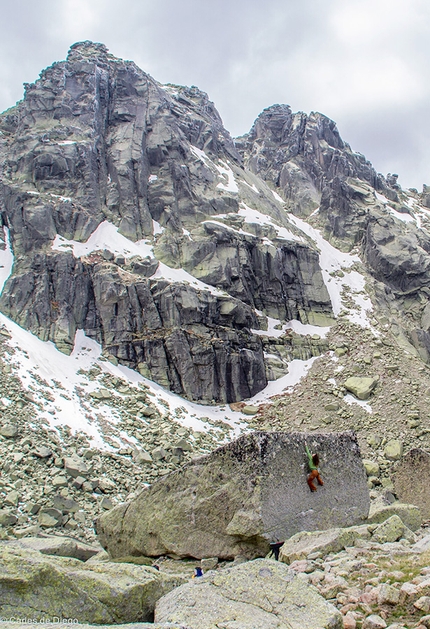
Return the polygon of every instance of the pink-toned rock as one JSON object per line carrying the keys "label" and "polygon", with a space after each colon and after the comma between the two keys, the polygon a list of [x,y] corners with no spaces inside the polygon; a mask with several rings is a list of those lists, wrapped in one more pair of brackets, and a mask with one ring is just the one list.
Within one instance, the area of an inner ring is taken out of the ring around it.
{"label": "pink-toned rock", "polygon": [[302,573],[306,571],[308,567],[308,563],[307,560],[295,560],[297,561],[293,561],[290,565],[290,568],[296,572]]}
{"label": "pink-toned rock", "polygon": [[407,583],[403,583],[400,589],[400,597],[399,601],[401,605],[402,604],[416,596],[418,592],[417,586],[409,582],[405,582]]}
{"label": "pink-toned rock", "polygon": [[362,625],[362,629],[386,629],[387,625],[384,619],[380,616],[373,614],[367,617],[366,617]]}
{"label": "pink-toned rock", "polygon": [[356,629],[357,623],[355,618],[352,614],[348,613],[344,616],[343,621],[344,625],[344,629]]}
{"label": "pink-toned rock", "polygon": [[355,611],[357,607],[357,603],[349,603],[345,605],[343,605],[340,609],[341,613],[344,615],[351,611]]}
{"label": "pink-toned rock", "polygon": [[380,586],[378,596],[378,604],[381,605],[387,604],[392,605],[398,605],[400,598],[400,590],[396,587],[385,583]]}
{"label": "pink-toned rock", "polygon": [[415,607],[419,610],[427,614],[430,612],[430,597],[428,596],[423,596],[418,599],[418,600],[414,602],[414,607]]}
{"label": "pink-toned rock", "polygon": [[379,587],[373,587],[368,585],[363,592],[360,597],[360,601],[365,604],[370,605],[377,603],[379,591]]}

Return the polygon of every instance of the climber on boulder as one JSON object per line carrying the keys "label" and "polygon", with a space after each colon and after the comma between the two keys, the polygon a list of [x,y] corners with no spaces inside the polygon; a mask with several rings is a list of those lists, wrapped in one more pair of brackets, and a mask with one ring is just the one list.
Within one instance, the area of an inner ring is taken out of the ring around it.
{"label": "climber on boulder", "polygon": [[306,454],[308,458],[309,474],[307,480],[308,485],[312,493],[317,490],[313,482],[315,478],[320,486],[325,485],[320,475],[318,467],[319,463],[319,457],[317,453],[311,453],[309,449],[306,440],[305,443]]}

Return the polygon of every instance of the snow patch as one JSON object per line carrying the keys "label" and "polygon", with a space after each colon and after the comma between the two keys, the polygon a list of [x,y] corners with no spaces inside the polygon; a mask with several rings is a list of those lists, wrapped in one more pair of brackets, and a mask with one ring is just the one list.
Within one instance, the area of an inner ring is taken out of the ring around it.
{"label": "snow patch", "polygon": [[272,190],[272,193],[274,197],[277,201],[283,205],[285,204],[285,202],[276,192]]}
{"label": "snow patch", "polygon": [[138,256],[143,257],[153,257],[153,248],[145,240],[141,240],[134,243],[119,233],[118,228],[108,221],[103,221],[96,229],[85,243],[67,239],[57,234],[52,245],[52,249],[58,251],[73,250],[73,255],[77,258],[88,255],[95,251],[106,249],[114,254],[123,255],[126,257]]}
{"label": "snow patch", "polygon": [[290,391],[308,372],[317,357],[313,357],[305,361],[297,359],[295,359],[288,364],[289,373],[274,381],[270,381],[266,387],[260,392],[248,400],[247,401],[250,405],[258,404],[269,401],[270,398],[276,395]]}
{"label": "snow patch", "polygon": [[10,237],[9,228],[3,226],[4,242],[4,249],[0,249],[0,295],[2,291],[4,286],[11,273],[13,265],[14,258],[10,242]]}
{"label": "snow patch", "polygon": [[[278,237],[287,240],[300,242],[304,242],[304,240],[287,229],[276,224],[271,217],[251,208],[242,202],[239,209],[238,214],[239,215],[244,217],[246,223],[254,223],[262,225],[267,225],[273,227],[277,231]],[[269,240],[272,245],[273,243]]]}
{"label": "snow patch", "polygon": [[367,411],[370,415],[373,411],[372,412],[372,407],[366,402],[362,400],[360,400],[356,398],[352,395],[350,394],[346,394],[343,399],[349,405],[357,404]]}
{"label": "snow patch", "polygon": [[204,163],[212,161],[210,159],[205,152],[190,144],[190,149],[193,154]]}
{"label": "snow patch", "polygon": [[[348,271],[353,264],[360,261],[359,256],[341,252],[324,239],[319,231],[311,226],[303,220],[291,214],[288,219],[312,239],[320,251],[319,260],[324,282],[331,300],[333,312],[336,318],[343,309],[348,313],[349,320],[363,327],[372,328],[368,318],[368,313],[373,307],[369,298],[365,293],[365,277],[356,271]],[[349,308],[344,302],[342,291],[346,288],[355,304],[355,308]],[[338,271],[342,271],[343,278],[334,274]]]}
{"label": "snow patch", "polygon": [[[270,317],[267,317],[268,329],[266,330],[251,330],[252,333],[262,336],[266,336],[274,338],[278,338],[283,335],[284,335],[287,330],[293,330],[296,334],[303,335],[312,335],[316,334],[324,339],[330,330],[330,327],[321,327],[308,324],[304,324],[297,320],[292,320],[288,322],[282,322],[281,320]],[[259,311],[255,310],[256,314],[263,317],[265,315]]]}
{"label": "snow patch", "polygon": [[286,329],[292,329],[296,334],[303,335],[319,335],[321,338],[325,338],[331,328],[329,327],[321,327],[309,324],[304,324],[297,320],[290,320],[286,325]]}
{"label": "snow patch", "polygon": [[[106,403],[94,408],[88,403],[90,393],[100,388],[98,380],[89,379],[86,372],[97,365],[103,373],[117,377],[136,387],[141,383],[147,386],[153,402],[163,416],[169,413],[176,417],[175,422],[198,431],[205,431],[212,428],[211,421],[221,421],[229,425],[236,435],[246,428],[241,415],[226,406],[211,407],[193,403],[183,399],[158,385],[142,377],[139,373],[120,365],[116,366],[102,358],[100,344],[86,336],[83,330],[76,331],[74,349],[70,356],[60,353],[52,342],[44,342],[22,328],[0,313],[0,322],[7,328],[12,338],[6,342],[15,350],[11,362],[12,370],[20,379],[27,390],[32,394],[35,404],[34,410],[39,420],[45,420],[54,429],[65,425],[69,426],[73,433],[82,431],[92,440],[92,446],[102,449],[112,449],[104,439],[102,425],[116,425],[121,417]],[[125,440],[124,445],[133,440],[129,435],[120,432]],[[115,441],[121,441],[121,436],[115,435]],[[117,394],[112,390],[112,398]]]}
{"label": "snow patch", "polygon": [[155,236],[164,232],[165,228],[161,226],[159,222],[158,222],[153,219],[152,221],[153,225],[153,235]]}
{"label": "snow patch", "polygon": [[390,206],[387,206],[388,211],[389,210],[390,214],[394,216],[394,217],[403,222],[408,223],[415,222],[415,219],[408,213],[403,213],[399,212]]}
{"label": "snow patch", "polygon": [[235,179],[233,172],[229,166],[225,162],[220,161],[221,165],[214,164],[216,168],[222,177],[224,181],[227,179],[227,183],[219,182],[216,187],[228,192],[237,193],[239,192],[239,188]]}

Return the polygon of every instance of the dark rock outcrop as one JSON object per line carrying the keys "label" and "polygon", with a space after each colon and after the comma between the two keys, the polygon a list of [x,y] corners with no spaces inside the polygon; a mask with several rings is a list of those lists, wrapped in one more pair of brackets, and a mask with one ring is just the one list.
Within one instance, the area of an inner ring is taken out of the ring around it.
{"label": "dark rock outcrop", "polygon": [[[250,331],[261,326],[255,310],[282,320],[298,319],[303,323],[325,322],[332,316],[331,303],[321,274],[317,252],[297,233],[265,184],[243,169],[242,159],[208,96],[194,87],[162,86],[132,63],[114,58],[103,45],[86,42],[73,45],[66,60],[44,70],[35,84],[27,85],[24,100],[0,117],[2,174],[0,182],[0,205],[3,224],[9,228],[14,260],[13,272],[0,299],[0,310],[42,339],[54,341],[62,351],[71,352],[77,328],[102,344],[104,352],[176,392],[195,400],[229,402],[254,395],[268,383],[261,339]],[[130,241],[129,247],[145,238],[146,249],[139,255],[117,252],[113,243],[106,240],[81,255],[75,253],[73,244],[86,242],[100,225],[111,224]],[[248,207],[271,219],[267,224],[245,218]],[[291,237],[279,236],[279,229],[288,229]],[[172,277],[172,268],[187,271]],[[205,284],[193,283],[193,276]]]}
{"label": "dark rock outcrop", "polygon": [[408,502],[419,507],[423,517],[426,520],[430,519],[430,494],[428,485],[428,481],[430,473],[430,454],[422,449],[416,448],[408,452],[399,463],[394,475],[394,484],[396,493],[399,499],[403,502]]}
{"label": "dark rock outcrop", "polygon": [[[281,190],[290,208],[295,212],[307,215],[318,206],[324,189],[333,179],[351,177],[361,179],[378,189],[384,187],[383,178],[376,173],[370,163],[360,154],[353,152],[341,138],[334,122],[316,111],[308,115],[302,112],[293,113],[288,105],[273,105],[262,112],[255,122],[249,134],[239,138],[238,145],[248,168]],[[329,196],[330,191],[324,193]]]}
{"label": "dark rock outcrop", "polygon": [[269,551],[269,542],[282,541],[301,530],[321,530],[337,526],[349,526],[362,522],[367,516],[369,508],[369,496],[365,471],[361,461],[359,448],[354,433],[313,434],[309,445],[318,451],[325,484],[312,494],[307,484],[307,461],[304,448],[305,434],[256,432],[241,437],[237,440],[189,464],[179,471],[170,474],[144,490],[133,500],[116,507],[97,520],[97,532],[101,543],[112,556],[135,555],[155,556],[171,553],[179,556],[232,558],[237,555],[252,557],[263,556]]}

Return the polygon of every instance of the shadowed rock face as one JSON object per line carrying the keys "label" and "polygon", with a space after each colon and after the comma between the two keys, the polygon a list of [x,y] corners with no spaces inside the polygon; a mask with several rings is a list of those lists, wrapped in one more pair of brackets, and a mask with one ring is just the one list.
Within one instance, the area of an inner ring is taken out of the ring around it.
{"label": "shadowed rock face", "polygon": [[430,493],[429,489],[430,467],[430,454],[423,450],[416,448],[407,453],[398,464],[394,477],[395,490],[398,497],[402,502],[408,503],[418,506],[425,521],[430,519]]}
{"label": "shadowed rock face", "polygon": [[257,432],[246,435],[231,443],[169,475],[143,491],[132,501],[119,506],[104,514],[97,520],[97,532],[101,543],[113,556],[136,555],[156,556],[168,553],[199,558],[207,556],[230,558],[240,554],[249,557],[263,556],[268,552],[270,542],[283,541],[299,531],[324,529],[361,523],[367,516],[369,508],[369,496],[365,472],[354,433],[316,434],[309,439],[309,447],[320,455],[320,470],[325,484],[312,494],[306,482],[308,471],[304,445],[305,435],[298,433],[269,433]]}
{"label": "shadowed rock face", "polygon": [[[103,45],[86,42],[73,45],[66,60],[44,70],[35,84],[27,85],[24,100],[0,117],[0,204],[3,224],[9,228],[15,266],[0,299],[1,311],[44,340],[53,340],[61,351],[71,352],[77,328],[103,345],[104,352],[185,397],[206,402],[232,402],[254,395],[266,385],[268,373],[261,338],[250,331],[261,327],[255,309],[278,319],[324,324],[332,314],[330,298],[322,278],[317,252],[299,236],[265,184],[243,168],[242,159],[209,97],[194,87],[162,86],[133,63],[114,58]],[[72,246],[57,237],[85,243],[99,226],[108,222],[133,243],[146,238],[146,254],[118,254],[108,241],[85,255],[75,254]],[[247,223],[239,211],[244,203],[291,231],[291,237],[281,237],[269,224]],[[315,350],[310,346],[301,358],[310,358]],[[171,267],[188,272],[172,277]],[[192,283],[195,277],[207,285]]]}

